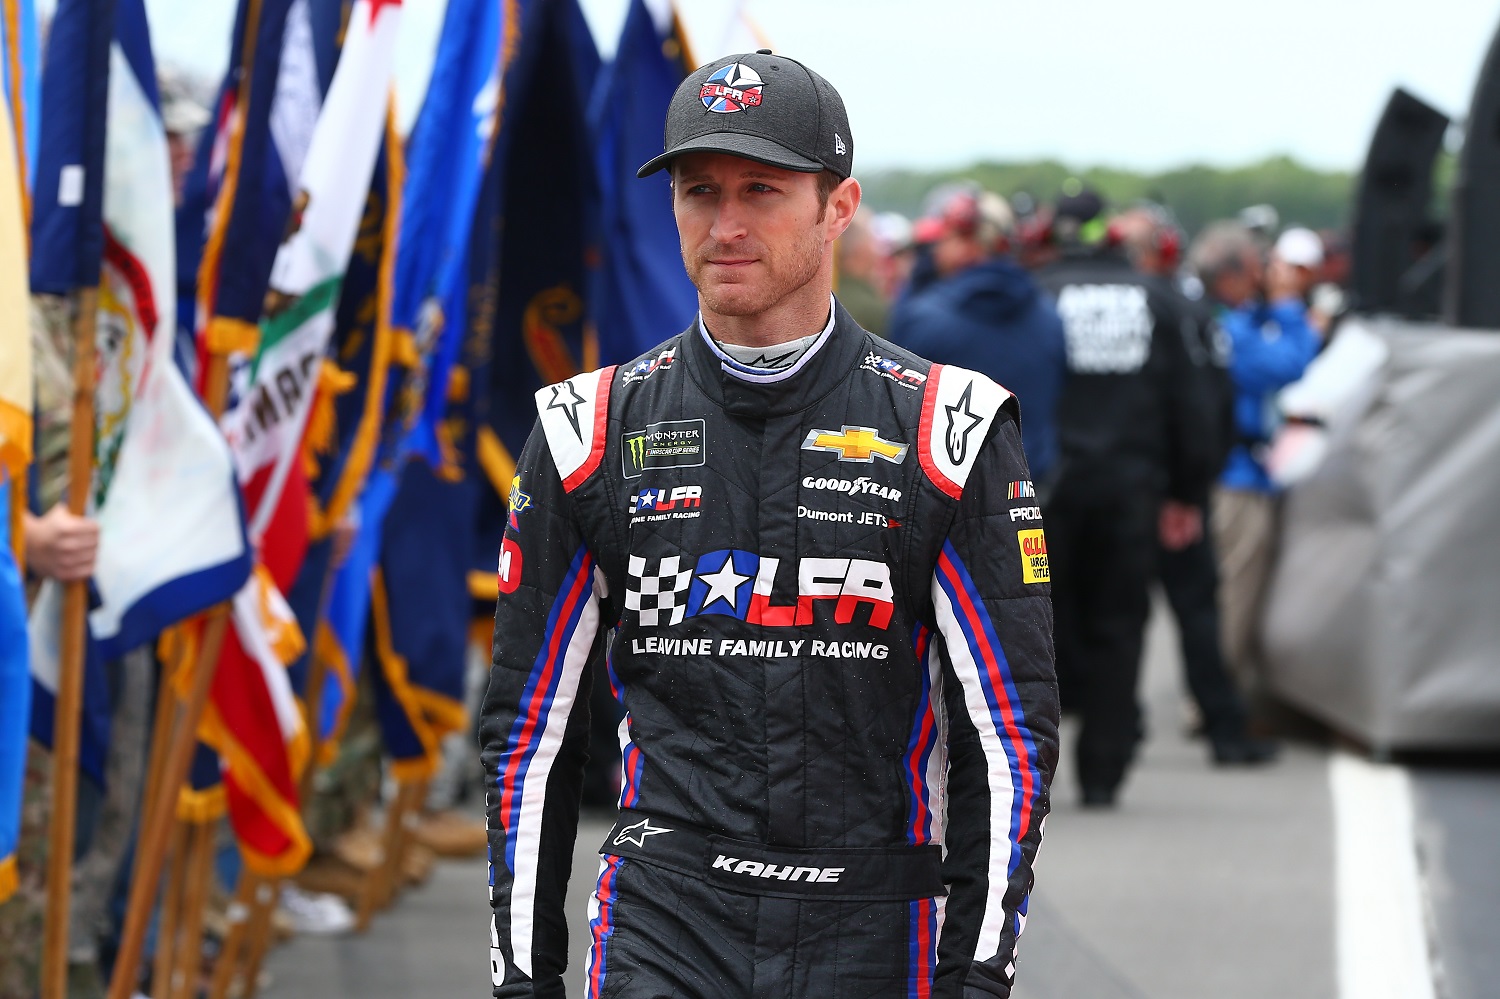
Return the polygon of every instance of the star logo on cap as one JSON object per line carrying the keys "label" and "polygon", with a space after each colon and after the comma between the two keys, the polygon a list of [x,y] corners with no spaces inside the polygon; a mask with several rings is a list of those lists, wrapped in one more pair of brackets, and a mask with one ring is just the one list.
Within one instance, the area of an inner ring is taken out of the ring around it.
{"label": "star logo on cap", "polygon": [[754,69],[740,63],[732,63],[713,73],[701,87],[699,96],[706,109],[715,113],[728,114],[742,111],[747,108],[760,106],[763,101],[763,81]]}

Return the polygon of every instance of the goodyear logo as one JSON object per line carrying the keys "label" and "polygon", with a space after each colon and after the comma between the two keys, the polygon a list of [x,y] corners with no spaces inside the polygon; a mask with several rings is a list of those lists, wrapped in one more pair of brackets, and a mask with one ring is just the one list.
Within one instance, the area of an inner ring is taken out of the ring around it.
{"label": "goodyear logo", "polygon": [[832,452],[838,455],[840,461],[873,463],[875,456],[895,464],[902,463],[910,445],[885,439],[873,428],[844,425],[839,432],[819,429],[810,430],[801,448],[807,450]]}
{"label": "goodyear logo", "polygon": [[1022,559],[1023,581],[1027,584],[1050,583],[1050,572],[1046,542],[1043,529],[1018,531],[1018,540]]}
{"label": "goodyear logo", "polygon": [[625,432],[621,437],[622,470],[626,479],[640,476],[643,470],[653,468],[695,467],[704,465],[706,424],[703,419],[696,420],[668,421],[649,425],[643,430]]}

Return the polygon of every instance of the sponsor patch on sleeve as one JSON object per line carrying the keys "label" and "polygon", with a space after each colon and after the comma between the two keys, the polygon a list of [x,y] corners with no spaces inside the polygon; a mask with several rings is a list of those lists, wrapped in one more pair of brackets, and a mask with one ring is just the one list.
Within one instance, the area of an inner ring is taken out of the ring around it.
{"label": "sponsor patch on sleeve", "polygon": [[1022,560],[1023,582],[1028,584],[1050,583],[1050,572],[1045,535],[1042,529],[1019,531],[1017,536]]}

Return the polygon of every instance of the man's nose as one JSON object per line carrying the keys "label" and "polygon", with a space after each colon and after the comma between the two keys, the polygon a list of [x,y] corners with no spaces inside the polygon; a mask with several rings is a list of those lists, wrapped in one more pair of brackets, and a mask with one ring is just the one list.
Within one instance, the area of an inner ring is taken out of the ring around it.
{"label": "man's nose", "polygon": [[742,237],[746,235],[745,216],[742,206],[737,199],[728,197],[720,199],[717,205],[710,235],[716,242],[726,243]]}

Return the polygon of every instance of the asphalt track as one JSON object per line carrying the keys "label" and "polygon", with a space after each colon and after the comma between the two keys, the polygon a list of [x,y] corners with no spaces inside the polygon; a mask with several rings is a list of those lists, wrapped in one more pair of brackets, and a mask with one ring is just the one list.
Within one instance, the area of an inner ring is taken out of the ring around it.
{"label": "asphalt track", "polygon": [[[1496,999],[1500,991],[1500,766],[1463,760],[1404,766],[1379,765],[1314,740],[1292,743],[1277,766],[1256,771],[1212,768],[1201,743],[1186,737],[1175,642],[1169,624],[1157,615],[1147,646],[1146,691],[1151,728],[1141,759],[1115,812],[1097,813],[1079,809],[1066,750],[1038,868],[1038,884],[1021,950],[1015,999]],[[440,866],[426,887],[409,892],[362,937],[294,940],[267,960],[274,980],[266,999],[399,999],[488,995],[485,865],[468,861]],[[595,819],[581,829],[569,904],[575,955],[569,970],[570,996],[582,996],[586,900],[598,869],[596,850],[608,825]]]}

